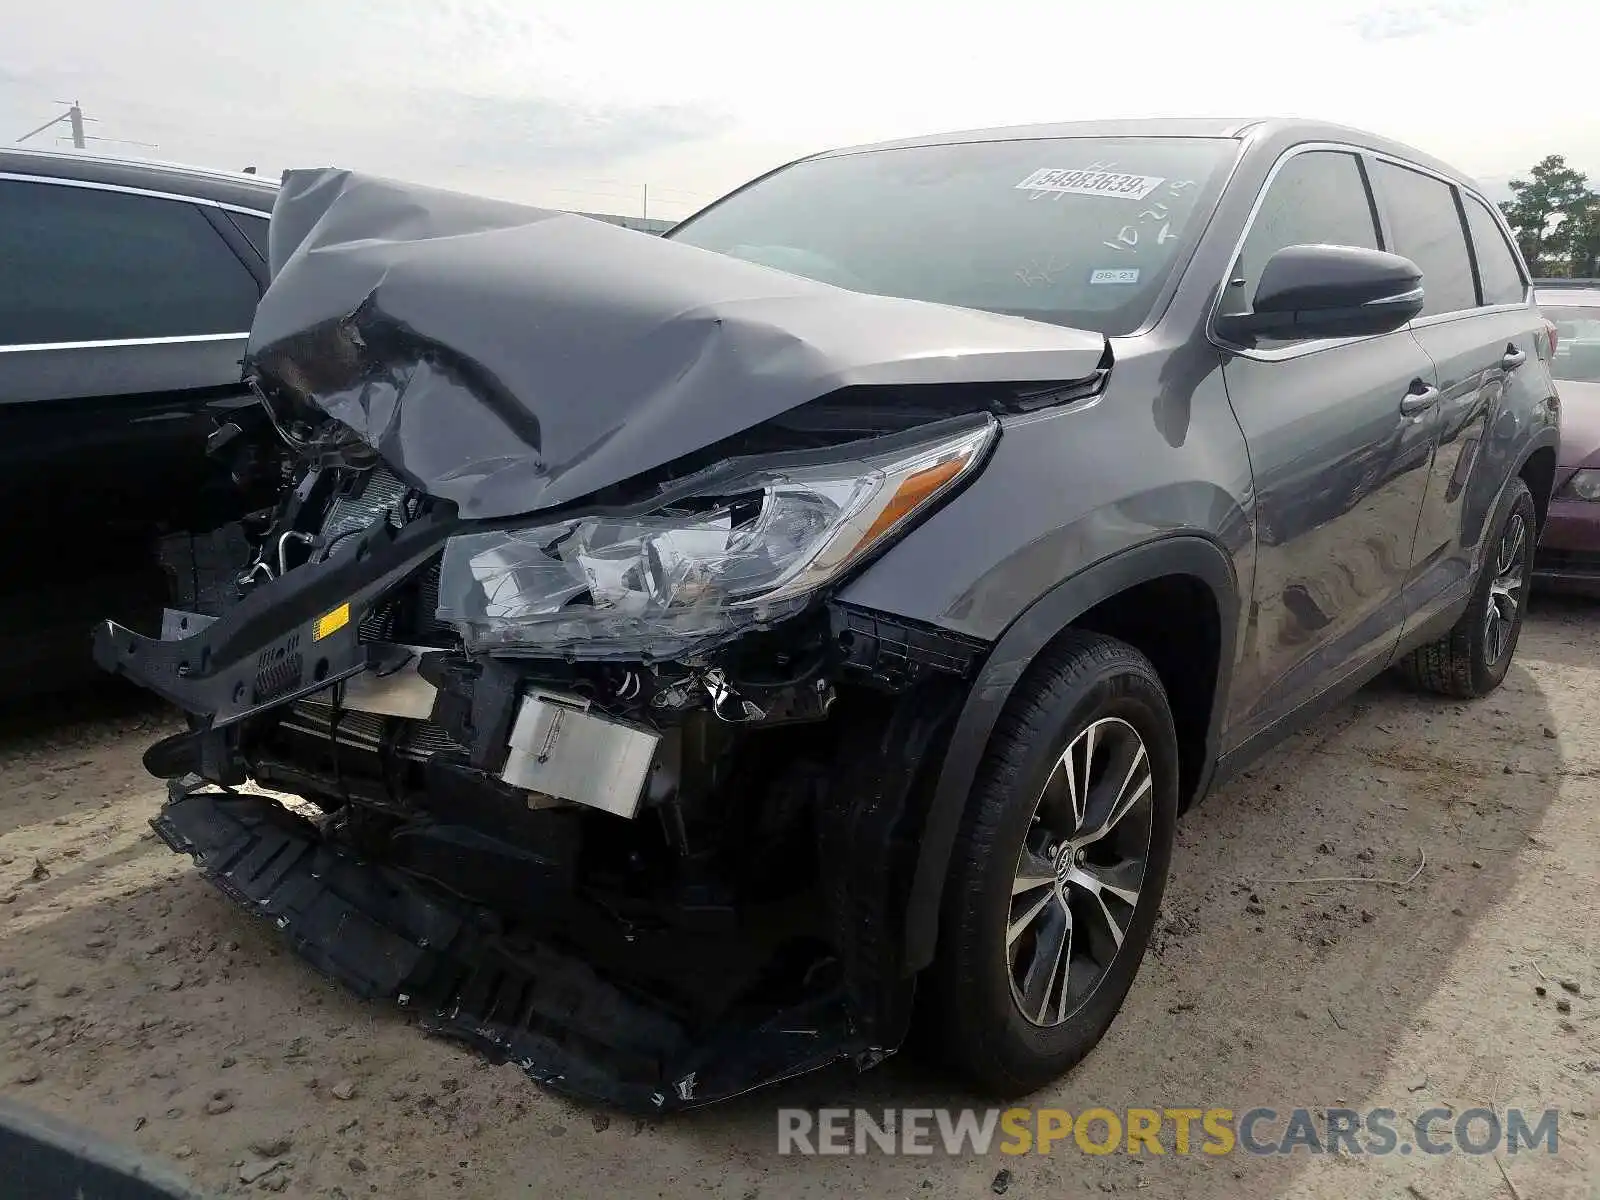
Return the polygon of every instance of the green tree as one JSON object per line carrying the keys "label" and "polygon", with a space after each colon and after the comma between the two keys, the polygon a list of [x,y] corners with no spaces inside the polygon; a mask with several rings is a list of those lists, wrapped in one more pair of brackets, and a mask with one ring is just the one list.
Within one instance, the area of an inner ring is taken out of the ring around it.
{"label": "green tree", "polygon": [[1600,196],[1591,192],[1585,201],[1570,211],[1561,228],[1567,255],[1568,274],[1574,277],[1589,278],[1600,277]]}
{"label": "green tree", "polygon": [[1515,198],[1501,206],[1531,269],[1536,276],[1568,275],[1592,267],[1592,256],[1581,263],[1574,261],[1596,249],[1590,237],[1600,216],[1595,209],[1600,200],[1588,187],[1586,175],[1567,166],[1563,155],[1548,155],[1531,169],[1529,180],[1512,180],[1509,186]]}

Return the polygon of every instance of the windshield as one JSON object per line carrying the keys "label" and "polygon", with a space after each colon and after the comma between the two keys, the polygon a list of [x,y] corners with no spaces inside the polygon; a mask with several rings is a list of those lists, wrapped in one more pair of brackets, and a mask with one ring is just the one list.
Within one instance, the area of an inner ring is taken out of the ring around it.
{"label": "windshield", "polygon": [[851,153],[796,163],[732,195],[670,231],[669,238],[854,290],[958,305],[1067,324],[1111,335],[1130,332],[1143,323],[1174,268],[1186,260],[1238,148],[1233,140],[1205,138],[1072,138],[978,142]]}
{"label": "windshield", "polygon": [[1540,305],[1541,313],[1557,326],[1557,346],[1551,365],[1551,373],[1557,379],[1577,382],[1600,383],[1600,307],[1559,307]]}

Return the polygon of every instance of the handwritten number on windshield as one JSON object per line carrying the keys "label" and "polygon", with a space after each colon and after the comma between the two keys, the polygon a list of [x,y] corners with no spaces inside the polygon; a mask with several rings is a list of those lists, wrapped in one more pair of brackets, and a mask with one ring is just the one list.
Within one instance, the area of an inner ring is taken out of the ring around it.
{"label": "handwritten number on windshield", "polygon": [[1119,251],[1136,247],[1139,239],[1139,231],[1134,225],[1125,225],[1119,232],[1114,240],[1107,240],[1102,244]]}
{"label": "handwritten number on windshield", "polygon": [[[1179,236],[1173,229],[1169,216],[1171,211],[1168,204],[1157,201],[1139,214],[1137,219],[1142,225],[1152,227],[1159,221],[1160,227],[1154,238],[1155,245],[1161,246]],[[1103,245],[1120,252],[1136,248],[1139,244],[1140,226],[1130,224],[1123,227],[1113,240],[1104,241]],[[1178,180],[1168,183],[1165,193],[1172,199],[1182,198],[1187,191],[1195,186],[1193,180]]]}

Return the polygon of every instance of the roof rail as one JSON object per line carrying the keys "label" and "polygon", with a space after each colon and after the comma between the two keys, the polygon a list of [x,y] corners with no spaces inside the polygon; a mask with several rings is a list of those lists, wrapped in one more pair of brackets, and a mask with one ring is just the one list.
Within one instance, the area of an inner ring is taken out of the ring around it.
{"label": "roof rail", "polygon": [[275,186],[271,179],[254,174],[156,159],[146,159],[93,152],[61,150],[7,145],[2,145],[0,152],[7,156],[16,156],[65,163],[82,162],[155,171],[171,175],[233,183],[251,184],[268,188]]}

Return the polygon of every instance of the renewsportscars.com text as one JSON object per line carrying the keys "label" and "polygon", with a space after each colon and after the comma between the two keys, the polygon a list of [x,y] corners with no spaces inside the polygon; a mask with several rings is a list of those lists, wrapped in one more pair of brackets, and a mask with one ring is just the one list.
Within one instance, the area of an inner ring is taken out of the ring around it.
{"label": "renewsportscars.com text", "polygon": [[1387,1108],[1253,1108],[1236,1113],[1234,1109],[1188,1107],[1111,1109],[1098,1106],[1075,1113],[1060,1108],[960,1109],[778,1109],[778,1153],[809,1155],[985,1155],[995,1150],[1008,1155],[1057,1153],[1224,1156],[1241,1152],[1258,1156],[1302,1154],[1399,1155],[1558,1153],[1559,1111],[1429,1108],[1411,1117]]}

